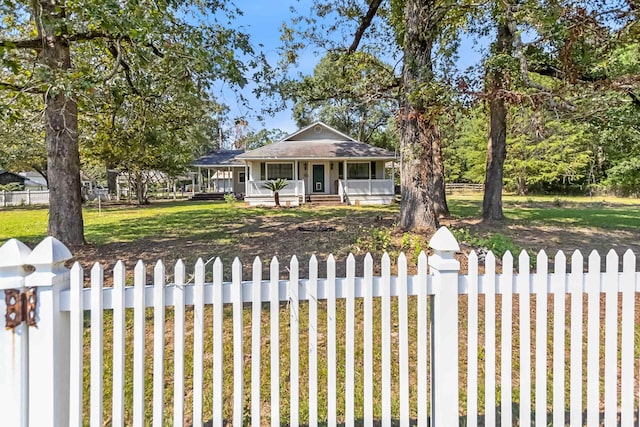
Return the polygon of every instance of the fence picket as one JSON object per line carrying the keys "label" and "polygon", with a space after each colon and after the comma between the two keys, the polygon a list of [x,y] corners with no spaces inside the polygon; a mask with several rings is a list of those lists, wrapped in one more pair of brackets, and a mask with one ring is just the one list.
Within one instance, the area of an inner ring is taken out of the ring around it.
{"label": "fence picket", "polygon": [[78,427],[82,426],[83,414],[83,359],[84,317],[82,292],[83,286],[83,270],[80,264],[76,262],[71,269],[70,278],[70,303],[70,401],[70,420],[69,425],[72,427]]}
{"label": "fence picket", "polygon": [[113,305],[113,385],[112,422],[112,426],[124,426],[125,407],[124,406],[124,396],[125,352],[125,267],[123,261],[118,261],[114,267],[113,276],[114,283],[113,288],[114,292],[112,297]]}
{"label": "fence picket", "polygon": [[223,413],[223,327],[224,312],[223,311],[223,265],[219,257],[215,259],[213,266],[213,304],[214,308],[213,325],[213,422],[213,426],[218,427],[223,427]]}
{"label": "fence picket", "polygon": [[159,261],[155,264],[154,273],[153,299],[154,303],[154,328],[153,339],[154,343],[153,356],[153,427],[161,427],[164,425],[164,367],[165,331],[165,292],[164,288],[165,282],[165,268],[163,262]]}
{"label": "fence picket", "polygon": [[233,425],[242,425],[244,412],[244,395],[243,391],[244,371],[243,367],[244,363],[243,340],[243,316],[242,275],[242,264],[236,256],[232,264],[232,283],[233,317]]}
{"label": "fence picket", "polygon": [[408,299],[407,260],[405,254],[401,253],[398,259],[398,346],[399,380],[400,418],[400,425],[404,427],[408,427],[410,420],[410,412],[409,405],[410,401],[409,390],[409,357],[408,334]]}
{"label": "fence picket", "polygon": [[501,288],[502,297],[501,302],[501,381],[501,426],[509,426],[513,424],[512,417],[512,382],[513,378],[512,371],[512,338],[513,300],[512,292],[513,290],[513,256],[508,250],[503,257],[502,265]]}
{"label": "fence picket", "polygon": [[382,368],[381,385],[382,417],[382,427],[388,427],[391,425],[391,317],[390,296],[391,292],[390,273],[390,256],[385,252],[381,261],[382,274],[381,281],[381,350]]}
{"label": "fence picket", "polygon": [[363,283],[364,303],[363,335],[364,357],[363,365],[364,373],[364,425],[373,425],[373,278],[373,259],[370,253],[367,253],[364,260],[364,279]]}
{"label": "fence picket", "polygon": [[290,426],[299,425],[299,328],[299,266],[297,257],[295,255],[291,258],[289,270],[289,292],[290,346],[290,370],[289,374],[290,396]]}
{"label": "fence picket", "polygon": [[350,427],[354,425],[355,417],[354,403],[355,387],[355,367],[354,365],[355,353],[355,260],[353,254],[349,254],[346,263],[346,304],[345,333],[346,337],[345,352],[345,426]]}
{"label": "fence picket", "polygon": [[478,257],[475,251],[472,251],[468,258],[468,275],[469,279],[468,300],[468,307],[467,312],[468,320],[467,367],[467,425],[471,427],[477,426],[478,422]]}
{"label": "fence picket", "polygon": [[271,367],[270,365],[271,375],[271,427],[277,427],[280,425],[280,391],[279,387],[280,375],[279,323],[279,264],[277,258],[273,256],[270,267],[270,337]]}
{"label": "fence picket", "polygon": [[496,354],[495,349],[497,349],[496,342],[496,282],[495,255],[490,250],[485,257],[485,339],[484,347],[485,361],[485,424],[491,426],[496,425]]}
{"label": "fence picket", "polygon": [[535,422],[537,426],[547,425],[547,353],[548,331],[547,325],[548,321],[547,311],[548,303],[548,258],[546,252],[543,250],[538,253],[537,260],[537,270],[534,276],[534,287],[536,295],[536,314],[535,369]]}
{"label": "fence picket", "polygon": [[309,281],[308,285],[309,305],[308,343],[309,349],[309,427],[318,426],[318,330],[318,262],[316,257],[312,254],[309,264]]}
{"label": "fence picket", "polygon": [[260,396],[261,379],[260,375],[261,355],[261,325],[262,299],[261,295],[262,267],[262,263],[260,257],[255,257],[252,268],[252,310],[251,333],[252,339],[251,362],[251,421],[252,425],[260,425],[260,409],[261,405]]}
{"label": "fence picket", "polygon": [[565,425],[565,403],[564,399],[565,381],[565,349],[564,345],[566,336],[565,325],[566,289],[565,283],[566,279],[566,257],[561,250],[556,255],[554,263],[554,272],[552,276],[552,286],[554,311],[553,330],[553,372],[552,376],[553,380],[553,421],[554,425]]}
{"label": "fence picket", "polygon": [[606,310],[605,319],[605,333],[604,388],[604,398],[605,426],[610,427],[616,426],[618,409],[617,390],[618,383],[617,378],[618,367],[617,364],[617,350],[618,332],[617,328],[618,316],[618,265],[619,257],[613,249],[606,255],[606,276],[604,280],[606,300],[605,306]]}
{"label": "fence picket", "polygon": [[528,254],[523,250],[519,256],[518,267],[517,286],[519,297],[519,315],[520,321],[519,325],[520,337],[519,355],[520,357],[520,406],[519,410],[520,422],[520,426],[527,427],[531,425],[531,326],[530,294],[531,290],[530,259]]}
{"label": "fence picket", "polygon": [[144,407],[145,401],[145,337],[146,333],[145,328],[145,299],[146,277],[145,265],[142,261],[138,261],[135,267],[134,274],[134,365],[133,380],[134,384],[133,391],[133,424],[137,426],[145,425],[145,411]]}
{"label": "fence picket", "polygon": [[588,272],[586,277],[588,298],[587,343],[587,426],[592,427],[599,426],[599,411],[600,407],[599,396],[600,379],[599,375],[600,323],[600,266],[601,260],[599,255],[596,251],[592,251],[589,257],[588,265]]}
{"label": "fence picket", "polygon": [[102,401],[103,395],[103,318],[102,299],[103,277],[103,271],[102,267],[99,263],[95,263],[91,270],[91,339],[90,348],[91,352],[90,371],[90,379],[91,383],[90,392],[90,423],[92,427],[102,427],[103,419],[103,405]]}
{"label": "fence picket", "polygon": [[634,426],[634,421],[634,324],[635,302],[635,275],[636,258],[631,250],[627,250],[623,257],[622,292],[622,315],[621,362],[621,426]]}
{"label": "fence picket", "polygon": [[582,380],[583,376],[583,371],[582,367],[583,359],[582,351],[583,335],[583,276],[583,264],[584,262],[582,254],[576,250],[573,254],[571,260],[571,273],[569,277],[569,288],[571,296],[571,317],[570,368],[570,425],[574,427],[583,426],[583,402],[582,398],[583,386]]}
{"label": "fence picket", "polygon": [[418,306],[417,323],[417,361],[418,365],[417,370],[417,393],[418,427],[427,427],[428,415],[428,405],[429,401],[428,392],[428,342],[427,338],[428,330],[428,321],[427,274],[427,258],[425,252],[421,251],[418,260],[418,269],[417,273],[418,285],[418,295],[417,302]]}
{"label": "fence picket", "polygon": [[326,284],[327,304],[327,401],[328,409],[327,420],[328,426],[335,426],[337,422],[337,413],[336,402],[337,398],[336,381],[336,364],[331,362],[336,360],[336,271],[335,259],[331,253],[327,260],[327,280]]}
{"label": "fence picket", "polygon": [[203,388],[204,381],[203,377],[204,369],[204,314],[205,280],[205,265],[203,259],[199,257],[195,265],[194,278],[194,303],[193,346],[194,350],[193,361],[193,426],[202,426],[203,422]]}
{"label": "fence picket", "polygon": [[[185,370],[184,366],[185,346],[185,266],[182,260],[178,260],[174,268],[175,285],[173,289],[174,305],[174,332],[175,336],[174,343],[174,399],[173,424],[174,427],[182,426],[184,423],[184,397],[185,393],[184,378]],[[194,396],[198,390],[194,388]]]}

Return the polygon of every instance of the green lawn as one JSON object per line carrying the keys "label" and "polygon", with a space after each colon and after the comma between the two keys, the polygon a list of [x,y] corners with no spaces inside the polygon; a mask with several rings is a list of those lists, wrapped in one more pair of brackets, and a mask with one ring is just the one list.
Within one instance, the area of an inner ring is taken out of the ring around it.
{"label": "green lawn", "polygon": [[[505,216],[510,220],[542,225],[553,225],[595,227],[607,229],[640,229],[640,199],[628,199],[607,197],[603,198],[542,196],[504,196],[503,205]],[[481,212],[482,200],[482,195],[454,195],[449,197],[448,202],[453,215],[461,217],[468,217],[479,216]]]}
{"label": "green lawn", "polygon": [[[300,221],[342,217],[353,211],[373,214],[394,215],[398,212],[399,206],[359,208],[349,207],[285,209],[279,210],[260,208],[231,207],[223,202],[164,202],[143,206],[130,205],[105,207],[100,212],[93,206],[84,208],[85,235],[88,242],[99,245],[116,242],[126,242],[157,237],[166,238],[178,237],[196,239],[207,239],[220,238],[226,234],[226,228],[250,218],[269,217],[294,218]],[[532,224],[595,227],[607,229],[640,229],[640,199],[536,196],[526,197],[504,196],[504,212],[509,220]],[[41,240],[46,234],[48,213],[46,207],[0,209],[0,241],[15,238],[32,243]],[[461,218],[479,217],[482,202],[481,195],[449,195],[448,200],[452,215]]]}

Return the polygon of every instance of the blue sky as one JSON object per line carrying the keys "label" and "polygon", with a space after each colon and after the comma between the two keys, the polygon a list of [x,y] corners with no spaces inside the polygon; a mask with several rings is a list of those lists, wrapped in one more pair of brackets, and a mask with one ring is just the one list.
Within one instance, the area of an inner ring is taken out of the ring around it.
{"label": "blue sky", "polygon": [[[272,0],[265,2],[250,0],[236,0],[236,5],[244,11],[244,15],[236,17],[235,23],[239,29],[251,35],[252,43],[256,45],[256,49],[265,53],[270,63],[275,64],[278,60],[278,48],[280,44],[280,29],[283,23],[293,18],[289,7],[294,6],[301,12],[305,13],[309,10],[311,2],[307,0],[298,1],[294,0]],[[282,111],[274,117],[266,116],[264,125],[251,117],[251,113],[237,100],[236,93],[239,92],[253,104],[259,112],[260,102],[252,95],[252,85],[240,90],[222,86],[215,93],[219,100],[230,107],[229,119],[233,120],[234,118],[246,116],[249,118],[249,125],[252,130],[257,131],[263,128],[272,129],[277,128],[287,132],[292,132],[297,129],[291,115],[291,110]],[[298,71],[305,73],[311,73],[319,59],[309,53],[301,62]],[[262,47],[257,46],[260,43]]]}

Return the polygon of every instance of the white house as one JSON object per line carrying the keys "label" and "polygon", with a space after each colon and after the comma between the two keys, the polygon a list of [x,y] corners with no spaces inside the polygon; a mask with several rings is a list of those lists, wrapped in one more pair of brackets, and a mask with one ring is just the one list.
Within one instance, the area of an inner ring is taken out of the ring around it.
{"label": "white house", "polygon": [[[198,159],[194,164],[200,170],[198,176],[206,178],[206,183],[200,188],[216,191],[243,193],[244,199],[249,205],[270,205],[274,203],[272,192],[262,186],[268,181],[282,178],[288,181],[287,187],[280,192],[281,203],[294,206],[313,200],[333,201],[348,204],[390,204],[394,197],[393,163],[397,156],[391,151],[360,142],[318,121],[294,133],[277,142],[246,152],[220,151],[211,153]],[[393,165],[388,169],[387,164]]]}

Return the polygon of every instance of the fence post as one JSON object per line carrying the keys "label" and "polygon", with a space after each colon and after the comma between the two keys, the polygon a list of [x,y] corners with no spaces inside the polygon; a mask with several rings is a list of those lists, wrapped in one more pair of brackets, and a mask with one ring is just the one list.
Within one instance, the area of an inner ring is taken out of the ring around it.
{"label": "fence post", "polygon": [[14,326],[6,325],[21,314],[22,310],[4,317],[7,311],[7,305],[15,302],[16,306],[22,304],[23,300],[20,295],[25,289],[25,277],[28,273],[25,268],[26,260],[31,251],[26,245],[15,239],[11,239],[0,247],[0,401],[3,407],[8,408],[2,414],[2,425],[27,427],[28,423],[28,328],[26,321]]}
{"label": "fence post", "polygon": [[453,255],[459,250],[459,246],[455,238],[446,227],[441,227],[430,240],[429,245],[435,252],[429,259],[429,264],[433,281],[434,299],[432,314],[432,328],[433,333],[432,346],[432,416],[431,425],[458,425],[459,390],[458,371],[458,276],[460,265]]}
{"label": "fence post", "polygon": [[35,247],[27,259],[27,263],[35,268],[34,272],[26,278],[26,287],[36,287],[37,303],[36,318],[37,326],[29,330],[29,420],[31,426],[54,427],[61,427],[69,425],[70,321],[70,312],[60,312],[60,291],[70,288],[70,273],[63,263],[72,257],[68,248],[54,237],[48,237]]}

